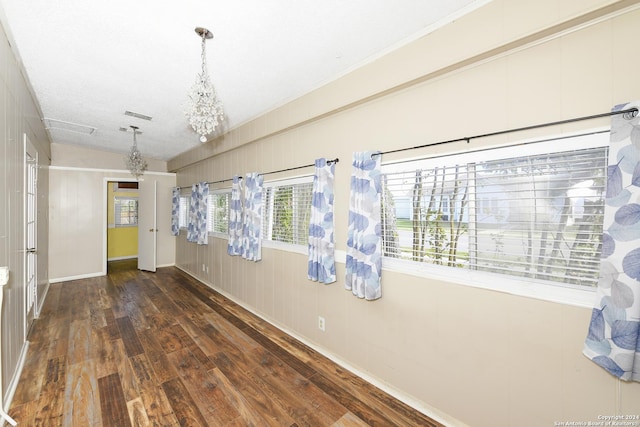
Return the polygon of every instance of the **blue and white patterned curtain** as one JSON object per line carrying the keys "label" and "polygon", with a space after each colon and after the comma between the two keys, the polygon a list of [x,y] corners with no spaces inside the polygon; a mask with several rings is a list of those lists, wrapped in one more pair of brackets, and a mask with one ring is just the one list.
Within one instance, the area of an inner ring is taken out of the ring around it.
{"label": "blue and white patterned curtain", "polygon": [[[586,356],[613,375],[627,381],[640,381],[640,117],[630,118],[619,114],[612,117],[609,153],[609,161],[604,218],[600,276],[597,292],[597,297],[583,351]],[[612,111],[620,111],[635,107],[640,109],[640,101],[614,107]]]}
{"label": "blue and white patterned curtain", "polygon": [[262,208],[262,197],[263,175],[256,173],[249,173],[245,175],[244,190],[244,203],[243,218],[242,241],[242,257],[248,260],[257,261],[261,260],[261,242]]}
{"label": "blue and white patterned curtain", "polygon": [[179,235],[179,220],[180,188],[172,188],[172,202],[171,225],[171,235],[175,236]]}
{"label": "blue and white patterned curtain", "polygon": [[194,242],[198,244],[204,245],[208,244],[207,219],[207,207],[209,188],[208,183],[202,181],[201,183],[193,184],[192,189],[189,213],[188,220],[187,239],[190,242]]}
{"label": "blue and white patterned curtain", "polygon": [[242,254],[242,229],[243,225],[242,216],[242,178],[236,175],[233,178],[231,196],[231,200],[229,209],[228,232],[228,246],[227,251],[229,255],[238,256]]}
{"label": "blue and white patterned curtain", "polygon": [[351,180],[350,201],[348,226],[345,288],[358,297],[368,300],[374,300],[381,297],[381,274],[382,252],[381,225],[381,184],[380,157],[379,152],[354,152]]}
{"label": "blue and white patterned curtain", "polygon": [[334,177],[335,163],[328,164],[325,158],[315,160],[315,171],[312,196],[311,212],[309,228],[308,263],[308,279],[323,283],[331,283],[336,281],[334,231]]}

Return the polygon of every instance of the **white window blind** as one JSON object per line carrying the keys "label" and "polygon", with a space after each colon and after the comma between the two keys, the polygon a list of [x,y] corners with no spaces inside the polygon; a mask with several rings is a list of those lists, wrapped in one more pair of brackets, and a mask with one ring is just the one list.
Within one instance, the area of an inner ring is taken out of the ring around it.
{"label": "white window blind", "polygon": [[604,206],[607,154],[607,148],[591,148],[502,158],[498,149],[494,160],[473,161],[474,152],[462,157],[453,156],[383,166],[383,244],[385,256],[441,265],[537,279],[567,286],[595,287],[598,279]]}
{"label": "white window blind", "polygon": [[136,198],[116,196],[114,200],[115,227],[132,226],[136,226],[138,223],[138,199]]}
{"label": "white window blind", "polygon": [[188,214],[190,202],[190,196],[181,194],[179,201],[179,229],[186,229],[188,225]]}
{"label": "white window blind", "polygon": [[311,208],[313,177],[306,177],[301,179],[286,181],[280,181],[276,183],[265,183],[263,193],[263,239],[299,245],[308,245],[308,231]]}
{"label": "white window blind", "polygon": [[229,204],[231,196],[231,190],[226,190],[224,191],[216,191],[209,194],[208,202],[207,225],[207,229],[209,233],[217,232],[218,233],[228,233]]}

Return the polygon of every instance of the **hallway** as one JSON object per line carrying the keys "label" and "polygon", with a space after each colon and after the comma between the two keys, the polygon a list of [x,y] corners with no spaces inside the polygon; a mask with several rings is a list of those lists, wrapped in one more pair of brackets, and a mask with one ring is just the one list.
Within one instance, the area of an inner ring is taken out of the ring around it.
{"label": "hallway", "polygon": [[22,425],[97,426],[247,426],[277,426],[440,425],[357,377],[175,268],[160,268],[156,274],[135,270],[135,259],[110,263],[108,276],[53,284],[30,338],[31,343],[25,367],[9,414]]}

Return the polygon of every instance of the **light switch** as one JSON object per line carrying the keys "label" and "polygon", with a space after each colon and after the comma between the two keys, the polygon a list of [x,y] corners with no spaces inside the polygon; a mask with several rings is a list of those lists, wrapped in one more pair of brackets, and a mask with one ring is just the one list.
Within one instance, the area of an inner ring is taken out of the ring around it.
{"label": "light switch", "polygon": [[9,268],[7,267],[0,267],[0,286],[4,286],[8,283],[9,279]]}

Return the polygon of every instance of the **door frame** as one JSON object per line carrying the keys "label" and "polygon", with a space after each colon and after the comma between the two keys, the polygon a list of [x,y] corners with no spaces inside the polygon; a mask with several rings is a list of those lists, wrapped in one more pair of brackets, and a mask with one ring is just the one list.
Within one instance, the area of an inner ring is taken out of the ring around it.
{"label": "door frame", "polygon": [[107,275],[107,260],[108,256],[107,245],[108,219],[108,186],[109,182],[138,182],[138,180],[134,178],[130,177],[104,177],[103,180],[103,197],[102,195],[103,206],[102,210],[103,218],[102,225],[103,223],[103,234],[102,238],[103,242],[103,249],[102,258],[103,262],[102,267],[102,275]]}
{"label": "door frame", "polygon": [[[24,257],[24,270],[23,274],[24,286],[24,321],[25,341],[27,337],[34,320],[39,317],[38,286],[39,281],[38,274],[38,255],[37,251],[38,235],[38,181],[39,153],[37,149],[33,144],[26,133],[23,133],[23,203],[24,227],[23,231]],[[33,235],[33,248],[29,248],[29,234],[28,230],[29,214],[29,205],[28,201],[30,184],[29,180],[30,176],[29,172],[30,164],[28,157],[32,157],[35,164],[33,212],[32,211],[34,224]],[[29,276],[30,275],[29,266],[30,261],[33,272],[33,285],[35,289],[30,289]],[[33,300],[30,308],[28,305],[29,299],[29,293],[33,291]]]}

